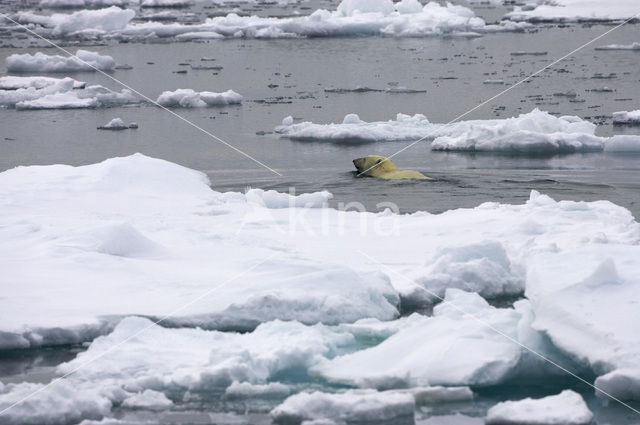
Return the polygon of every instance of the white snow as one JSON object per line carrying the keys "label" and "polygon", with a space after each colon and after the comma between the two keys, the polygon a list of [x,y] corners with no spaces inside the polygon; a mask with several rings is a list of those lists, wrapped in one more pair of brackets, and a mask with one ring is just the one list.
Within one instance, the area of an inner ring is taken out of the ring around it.
{"label": "white snow", "polygon": [[47,55],[41,52],[33,54],[13,54],[9,56],[5,60],[8,72],[20,72],[39,73],[62,72],[93,71],[100,70],[113,70],[116,64],[112,57],[85,50],[77,50],[75,56]]}
{"label": "white snow", "polygon": [[463,121],[448,125],[430,122],[424,115],[418,114],[413,116],[398,114],[395,120],[375,122],[364,122],[355,114],[348,114],[340,124],[317,124],[309,122],[294,123],[286,118],[281,126],[275,127],[275,132],[290,139],[306,141],[326,141],[344,143],[379,142],[431,140],[431,150],[454,151],[485,151],[523,153],[548,153],[633,150],[640,150],[640,136],[627,136],[624,142],[613,143],[618,136],[610,137],[595,136],[596,125],[574,116],[556,117],[546,112],[535,109],[530,112],[513,118]]}
{"label": "white snow", "polygon": [[583,425],[587,425],[591,423],[593,415],[580,395],[572,390],[565,390],[559,394],[538,399],[527,398],[522,400],[501,402],[489,409],[485,422],[488,425]]}
{"label": "white snow", "polygon": [[308,393],[304,392],[293,395],[271,411],[271,415],[275,423],[287,424],[292,423],[298,423],[307,420],[327,419],[340,422],[361,422],[366,423],[376,421],[380,422],[403,418],[414,418],[415,401],[411,394],[392,392],[360,391],[354,390],[336,394],[317,392]]}
{"label": "white snow", "polygon": [[609,0],[605,1],[597,0],[554,0],[550,2],[541,2],[534,9],[516,6],[513,11],[506,15],[507,18],[518,21],[560,21],[564,22],[597,21],[623,20],[634,17],[639,12],[637,2],[626,0]]}
{"label": "white snow", "polygon": [[7,86],[22,86],[16,89],[0,89],[0,106],[11,107],[18,109],[57,109],[105,107],[135,103],[139,102],[130,90],[124,89],[119,92],[113,91],[102,86],[96,85],[87,86],[83,83],[70,78],[56,79],[46,79],[46,77],[25,77],[21,80],[16,77],[7,77]]}
{"label": "white snow", "polygon": [[639,110],[629,111],[619,111],[613,113],[613,124],[640,124],[640,108]]}
{"label": "white snow", "polygon": [[240,104],[242,101],[242,96],[232,90],[228,90],[220,93],[205,91],[201,92],[197,92],[191,89],[178,89],[174,91],[165,91],[157,98],[157,103],[166,107],[184,107],[188,108],[214,106],[221,106],[233,104]]}

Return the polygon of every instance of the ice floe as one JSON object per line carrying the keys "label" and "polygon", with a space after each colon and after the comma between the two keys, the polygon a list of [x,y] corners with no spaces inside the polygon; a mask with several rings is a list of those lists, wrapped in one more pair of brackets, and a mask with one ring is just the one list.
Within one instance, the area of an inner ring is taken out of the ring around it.
{"label": "ice floe", "polygon": [[514,11],[507,14],[506,17],[513,20],[522,21],[556,21],[569,22],[592,21],[601,21],[622,20],[634,17],[638,12],[638,8],[636,2],[625,0],[612,0],[605,2],[597,0],[554,0],[551,2],[540,2],[535,8],[515,6]]}
{"label": "ice floe", "polygon": [[[103,36],[128,38],[155,37],[180,37],[184,39],[196,39],[197,33],[203,33],[200,38],[237,37],[270,38],[384,35],[388,36],[413,37],[446,35],[477,36],[484,33],[502,31],[520,31],[531,25],[524,22],[503,21],[499,24],[488,25],[471,10],[463,6],[450,4],[442,5],[432,0],[423,6],[418,0],[403,0],[395,4],[390,0],[372,0],[365,2],[357,0],[343,0],[334,11],[319,9],[307,16],[281,17],[240,16],[235,13],[209,18],[198,24],[171,23],[166,24],[159,21],[141,22],[131,22],[136,13],[130,9],[122,9],[115,6],[97,10],[84,10],[69,14],[38,15],[32,12],[20,12],[14,16],[22,23],[40,25],[39,31],[56,36]],[[164,7],[190,4],[192,0],[144,0],[140,6]]]}
{"label": "ice floe", "polygon": [[112,57],[85,50],[77,50],[74,56],[47,55],[41,52],[37,52],[34,54],[13,54],[7,57],[5,61],[8,72],[50,73],[86,71],[92,71],[101,70],[106,71],[113,70],[116,64]]}
{"label": "ice floe", "polygon": [[285,424],[298,423],[311,420],[326,419],[340,423],[349,422],[362,422],[366,423],[390,421],[405,418],[413,419],[415,407],[415,401],[411,394],[392,392],[381,393],[374,391],[349,391],[335,394],[318,392],[294,394],[270,412],[275,423]]}
{"label": "ice floe", "polygon": [[188,108],[214,106],[222,106],[236,104],[241,104],[243,97],[232,90],[218,93],[206,91],[198,92],[191,89],[178,89],[174,91],[165,91],[157,98],[157,103],[166,107],[183,107]]}
{"label": "ice floe", "polygon": [[7,107],[14,107],[21,110],[30,109],[60,109],[106,107],[137,103],[137,99],[130,90],[124,89],[119,92],[111,90],[99,85],[87,85],[70,78],[54,79],[45,79],[45,77],[25,77],[21,80],[16,77],[6,77],[6,86],[20,87],[16,89],[0,89],[0,106]]}
{"label": "ice floe", "polygon": [[105,130],[116,130],[135,129],[139,126],[135,123],[126,124],[121,118],[114,118],[106,124],[102,126],[97,127],[98,129]]}
{"label": "ice floe", "polygon": [[605,45],[597,47],[596,46],[596,50],[640,50],[640,42],[634,42],[628,45],[616,44]]}
{"label": "ice floe", "polygon": [[111,33],[124,30],[127,25],[135,16],[135,11],[114,6],[108,8],[93,10],[81,10],[70,14],[56,13],[49,16],[45,15],[39,15],[32,12],[20,12],[15,15],[15,19],[19,22],[25,24],[35,24],[40,25],[50,30],[52,36],[63,36],[82,35],[83,33],[100,34]]}
{"label": "ice floe", "polygon": [[124,6],[128,4],[137,4],[139,0],[41,0],[38,5],[43,8],[51,8],[53,9],[58,8],[62,9],[67,8],[91,8],[115,6]]}
{"label": "ice floe", "polygon": [[593,415],[580,395],[572,390],[565,390],[559,394],[538,399],[529,398],[517,401],[508,401],[500,403],[489,409],[485,422],[488,425],[562,425],[587,425],[591,423]]}
{"label": "ice floe", "polygon": [[513,118],[463,121],[450,124],[431,123],[423,114],[412,115],[398,114],[395,120],[375,122],[364,122],[355,114],[347,114],[341,124],[317,124],[310,122],[293,123],[291,119],[285,118],[281,126],[275,127],[275,132],[290,139],[305,141],[326,141],[338,143],[347,143],[409,141],[426,140],[431,141],[431,149],[441,151],[474,151],[541,154],[602,151],[640,150],[640,136],[621,136],[603,137],[595,135],[596,128],[594,124],[575,116],[556,117],[546,112],[535,109],[533,111]]}
{"label": "ice floe", "polygon": [[639,110],[629,111],[619,111],[612,114],[614,124],[630,124],[635,125],[640,124],[640,108]]}
{"label": "ice floe", "polygon": [[4,76],[0,78],[0,89],[5,90],[12,90],[32,88],[36,89],[40,89],[61,83],[64,80],[72,80],[73,82],[72,88],[76,89],[85,88],[86,82],[71,79],[67,77],[65,78],[57,78],[41,76]]}

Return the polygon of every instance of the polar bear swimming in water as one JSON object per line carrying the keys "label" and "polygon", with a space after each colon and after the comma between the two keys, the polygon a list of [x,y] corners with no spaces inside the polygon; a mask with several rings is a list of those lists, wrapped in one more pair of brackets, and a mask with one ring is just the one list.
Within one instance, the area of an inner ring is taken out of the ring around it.
{"label": "polar bear swimming in water", "polygon": [[365,157],[354,159],[353,162],[359,174],[371,177],[386,179],[414,179],[431,180],[430,178],[417,171],[409,170],[399,170],[391,160],[382,156],[370,155]]}

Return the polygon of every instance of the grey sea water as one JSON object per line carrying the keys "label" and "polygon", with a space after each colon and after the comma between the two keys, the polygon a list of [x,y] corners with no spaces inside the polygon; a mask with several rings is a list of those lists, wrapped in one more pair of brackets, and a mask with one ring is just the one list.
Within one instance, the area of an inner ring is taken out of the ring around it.
{"label": "grey sea water", "polygon": [[[428,141],[419,143],[393,159],[399,167],[415,169],[435,178],[436,182],[393,182],[356,177],[351,160],[368,154],[391,155],[407,144],[394,142],[350,145],[287,140],[272,132],[285,116],[318,123],[341,122],[345,114],[356,113],[365,121],[394,119],[397,113],[423,113],[433,122],[447,122],[612,27],[605,24],[544,24],[524,33],[491,34],[472,38],[449,37],[409,38],[364,37],[266,40],[235,39],[206,42],[63,43],[72,49],[83,47],[113,56],[118,63],[132,65],[132,69],[114,71],[112,76],[154,99],[163,91],[181,88],[217,91],[232,89],[245,96],[242,106],[173,110],[178,114],[280,172],[279,177],[154,105],[100,109],[33,111],[0,110],[0,171],[22,165],[62,163],[80,165],[139,152],[207,172],[216,191],[242,191],[249,187],[288,191],[292,186],[297,193],[328,190],[334,194],[334,203],[358,201],[374,212],[380,202],[395,202],[403,213],[424,210],[435,213],[485,202],[523,203],[534,189],[558,199],[607,200],[626,207],[640,219],[640,154],[597,153],[542,156],[519,156],[430,152]],[[638,41],[640,25],[629,24],[472,113],[466,119],[507,118],[539,108],[557,115],[576,115],[599,124],[599,135],[640,134],[640,127],[613,127],[610,117],[613,111],[640,109],[640,51],[594,51],[596,45]],[[420,409],[417,419],[421,425],[480,424],[487,408],[503,398],[551,394],[569,386],[583,393],[596,412],[598,423],[636,424],[633,414],[615,405],[601,406],[590,389],[566,376],[557,382],[536,383],[532,388],[514,384],[492,389],[478,388],[475,402]],[[122,412],[124,421],[187,424],[212,423],[270,423],[266,413],[273,405],[227,404],[215,396],[197,398],[169,413],[159,414]],[[0,380],[4,382],[49,381],[55,365],[73,357],[80,346],[29,353],[3,353],[0,359]],[[10,32],[0,45],[0,74],[5,75],[4,59],[11,54],[40,51],[59,53],[40,42]],[[337,2],[308,2],[294,8],[248,5],[239,6],[243,12],[265,15],[287,15],[296,9],[302,14],[319,6],[334,7]],[[324,88],[387,87],[397,85],[427,91],[413,94],[368,93],[328,93]],[[116,116],[139,124],[139,129],[115,132],[96,130]],[[120,89],[116,82],[98,73],[74,73],[76,79]],[[178,11],[187,20],[229,11],[225,8],[202,8]],[[492,22],[507,9],[486,5],[472,5],[477,14]],[[505,85],[482,84],[486,79],[504,79]],[[554,95],[572,90],[578,95],[575,99]],[[542,55],[511,55],[517,51],[546,52]],[[606,86],[613,92],[592,91]]]}

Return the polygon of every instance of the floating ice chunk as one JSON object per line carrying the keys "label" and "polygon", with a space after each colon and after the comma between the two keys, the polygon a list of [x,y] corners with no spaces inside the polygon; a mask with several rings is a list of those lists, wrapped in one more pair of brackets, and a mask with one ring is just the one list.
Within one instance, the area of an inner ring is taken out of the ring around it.
{"label": "floating ice chunk", "polygon": [[86,31],[105,33],[115,32],[123,30],[136,14],[132,9],[122,9],[116,6],[112,6],[107,8],[95,10],[83,10],[75,12],[71,14],[63,14],[57,13],[50,16],[39,15],[29,12],[20,12],[16,15],[16,19],[22,23],[32,23],[51,28],[53,36],[67,36]]}
{"label": "floating ice chunk", "polygon": [[5,60],[8,72],[28,72],[32,73],[41,72],[45,73],[52,72],[70,72],[104,70],[113,70],[116,64],[112,57],[85,50],[77,50],[75,57],[71,56],[49,55],[39,52],[32,54],[13,54],[9,56]]}
{"label": "floating ice chunk", "polygon": [[220,93],[211,92],[205,91],[201,92],[197,92],[191,89],[178,89],[174,91],[165,91],[158,97],[157,101],[160,105],[168,107],[184,107],[191,108],[196,107],[219,106],[234,104],[240,104],[242,101],[242,96],[232,90]]}
{"label": "floating ice chunk", "polygon": [[634,42],[632,43],[627,45],[615,44],[600,46],[595,48],[595,50],[640,50],[640,42]]}
{"label": "floating ice chunk", "polygon": [[624,0],[613,0],[606,2],[602,2],[591,0],[555,0],[552,2],[543,2],[534,8],[527,8],[516,6],[512,12],[506,14],[506,18],[518,21],[546,22],[551,21],[571,22],[590,21],[599,21],[622,20],[634,17],[637,13],[637,4]]}
{"label": "floating ice chunk", "polygon": [[271,382],[267,384],[251,384],[247,382],[240,382],[234,381],[225,391],[225,397],[237,399],[240,398],[270,398],[274,397],[276,398],[290,396],[291,390],[289,386],[276,382]]}
{"label": "floating ice chunk", "polygon": [[613,113],[613,124],[627,124],[636,125],[640,124],[640,108],[639,110],[629,111],[619,111]]}
{"label": "floating ice chunk", "polygon": [[122,406],[126,408],[150,410],[165,410],[169,408],[173,405],[173,402],[166,397],[163,393],[153,390],[147,389],[142,392],[128,397],[123,401]]}
{"label": "floating ice chunk", "polygon": [[405,392],[413,395],[417,406],[444,403],[453,402],[469,401],[473,400],[473,391],[468,387],[451,387],[433,386],[431,387],[418,387],[406,389],[394,390],[400,392]]}
{"label": "floating ice chunk", "polygon": [[15,104],[15,108],[19,110],[34,109],[69,109],[90,108],[94,108],[98,106],[98,102],[96,98],[79,98],[75,93],[67,92],[59,93],[46,95],[37,99],[21,101]]}
{"label": "floating ice chunk", "polygon": [[522,400],[501,402],[489,409],[485,422],[488,425],[524,425],[587,425],[591,423],[593,415],[580,395],[572,390],[564,390],[560,394],[539,399],[526,398]]}
{"label": "floating ice chunk", "polygon": [[[5,90],[16,90],[22,88],[31,88],[39,89],[60,83],[63,79],[62,78],[58,78],[39,76],[28,77],[18,76],[5,76],[0,78],[0,89]],[[72,88],[77,89],[86,87],[86,83],[81,81],[73,80]]]}
{"label": "floating ice chunk", "polygon": [[281,404],[271,411],[271,415],[275,423],[287,424],[292,423],[299,423],[306,420],[328,419],[333,421],[346,422],[360,422],[364,423],[395,420],[406,418],[413,420],[415,405],[414,397],[410,394],[405,394],[397,392],[380,392],[372,391],[352,390],[336,394],[317,392],[296,394],[288,398]]}
{"label": "floating ice chunk", "polygon": [[247,200],[267,208],[321,208],[327,206],[328,202],[334,195],[326,191],[297,195],[282,193],[272,190],[265,191],[261,189],[249,189],[246,193]]}
{"label": "floating ice chunk", "polygon": [[617,369],[604,375],[598,377],[594,383],[595,387],[605,392],[606,394],[596,390],[595,393],[600,398],[607,399],[612,396],[620,400],[640,400],[640,369],[630,369]]}
{"label": "floating ice chunk", "polygon": [[128,125],[120,118],[114,118],[106,124],[102,126],[97,127],[98,129],[107,130],[121,130],[137,128],[137,124],[133,123],[132,123]]}
{"label": "floating ice chunk", "polygon": [[488,79],[484,81],[483,80],[483,84],[497,84],[501,85],[505,84],[504,80],[494,79]]}
{"label": "floating ice chunk", "polygon": [[23,383],[5,385],[0,394],[0,409],[2,413],[2,422],[9,425],[38,424],[59,424],[76,423],[84,419],[100,419],[110,411],[112,404],[108,398],[102,394],[99,388],[79,388],[75,385],[62,379],[44,390],[45,384]]}
{"label": "floating ice chunk", "polygon": [[[289,121],[275,128],[275,132],[293,140],[325,141],[345,143],[416,140],[420,139],[433,140],[430,149],[448,151],[476,151],[547,154],[567,152],[579,152],[602,151],[612,138],[596,136],[594,124],[576,117],[568,116],[556,117],[535,108],[532,112],[505,119],[479,120],[464,121],[449,125],[429,122],[424,115],[417,114],[412,117],[404,114],[398,114],[396,120],[377,122],[364,122],[355,114],[347,114],[342,124],[316,124],[309,122],[294,123]],[[640,144],[640,136],[630,136],[624,143],[630,144],[632,139],[637,138]]]}

